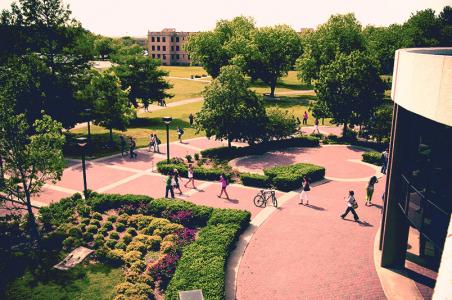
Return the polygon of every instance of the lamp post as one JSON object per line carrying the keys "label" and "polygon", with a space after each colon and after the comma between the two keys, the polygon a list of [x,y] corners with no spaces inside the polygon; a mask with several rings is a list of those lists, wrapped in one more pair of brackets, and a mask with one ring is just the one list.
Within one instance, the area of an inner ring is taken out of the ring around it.
{"label": "lamp post", "polygon": [[85,147],[87,144],[87,138],[85,137],[81,137],[77,138],[77,143],[81,149],[82,157],[82,168],[83,174],[84,192],[85,198],[89,197],[88,196],[87,189],[86,170],[85,161]]}
{"label": "lamp post", "polygon": [[88,143],[90,147],[91,144],[91,139],[90,122],[91,110],[92,109],[88,108],[84,110],[86,114],[87,118],[88,135]]}
{"label": "lamp post", "polygon": [[163,117],[162,119],[166,126],[167,140],[167,163],[170,163],[169,140],[169,126],[172,120],[172,117]]}

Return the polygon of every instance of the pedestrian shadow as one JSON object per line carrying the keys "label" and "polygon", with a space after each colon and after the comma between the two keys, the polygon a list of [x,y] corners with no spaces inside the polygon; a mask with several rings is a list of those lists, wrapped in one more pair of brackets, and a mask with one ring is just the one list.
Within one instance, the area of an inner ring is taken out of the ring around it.
{"label": "pedestrian shadow", "polygon": [[366,227],[372,227],[374,226],[366,221],[364,221],[358,220],[360,221],[356,221],[349,219],[342,219],[345,221],[357,223],[361,226]]}
{"label": "pedestrian shadow", "polygon": [[306,207],[316,210],[320,211],[324,211],[326,210],[325,208],[310,204],[307,204]]}
{"label": "pedestrian shadow", "polygon": [[371,203],[373,204],[369,207],[375,207],[379,209],[383,209],[383,206],[378,204],[375,204]]}
{"label": "pedestrian shadow", "polygon": [[239,202],[239,200],[237,199],[223,199],[226,200],[231,203],[238,204]]}

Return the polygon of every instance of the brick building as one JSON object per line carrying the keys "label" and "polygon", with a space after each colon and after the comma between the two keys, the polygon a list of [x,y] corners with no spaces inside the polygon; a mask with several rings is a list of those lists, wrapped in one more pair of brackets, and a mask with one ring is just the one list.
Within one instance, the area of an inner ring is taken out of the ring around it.
{"label": "brick building", "polygon": [[148,32],[148,52],[150,57],[161,60],[162,65],[189,65],[191,62],[189,55],[186,51],[183,50],[183,45],[188,39],[190,32],[176,32],[176,30],[172,28],[166,28],[159,32]]}

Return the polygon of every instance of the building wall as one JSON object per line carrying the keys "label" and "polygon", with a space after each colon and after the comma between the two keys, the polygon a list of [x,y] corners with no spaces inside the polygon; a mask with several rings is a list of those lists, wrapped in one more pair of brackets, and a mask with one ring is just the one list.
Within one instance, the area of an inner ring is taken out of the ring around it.
{"label": "building wall", "polygon": [[159,32],[148,32],[148,53],[151,58],[160,59],[163,65],[189,65],[191,62],[189,55],[186,51],[183,50],[183,45],[187,42],[190,32],[176,32],[175,29],[165,29]]}

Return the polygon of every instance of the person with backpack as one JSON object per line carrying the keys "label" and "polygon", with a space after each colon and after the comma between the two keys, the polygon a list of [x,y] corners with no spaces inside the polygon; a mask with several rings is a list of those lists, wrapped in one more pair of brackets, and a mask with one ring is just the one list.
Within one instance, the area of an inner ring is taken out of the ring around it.
{"label": "person with backpack", "polygon": [[351,190],[350,192],[349,190],[349,194],[346,201],[347,205],[346,211],[340,216],[343,220],[346,217],[349,212],[352,212],[355,221],[358,222],[359,222],[359,217],[356,212],[355,209],[359,208],[358,207],[358,205],[354,197],[354,191]]}
{"label": "person with backpack", "polygon": [[320,134],[319,127],[319,122],[317,118],[316,117],[314,124],[314,129],[312,133],[315,133],[317,130],[317,134]]}
{"label": "person with backpack", "polygon": [[384,174],[386,174],[388,161],[388,155],[389,157],[388,149],[386,149],[386,150],[382,152],[380,159],[382,165],[381,169],[381,173]]}
{"label": "person with backpack", "polygon": [[180,178],[179,179],[179,174],[177,169],[174,169],[173,172],[173,182],[172,180],[173,190],[174,190],[178,189],[179,191],[179,195],[182,195],[182,192],[180,188],[179,180]]}
{"label": "person with backpack", "polygon": [[372,206],[372,198],[374,191],[374,186],[377,182],[378,184],[378,180],[376,176],[372,176],[369,181],[368,184],[366,191],[366,201],[365,205],[368,206]]}
{"label": "person with backpack", "polygon": [[126,148],[126,143],[125,139],[123,135],[120,136],[120,141],[121,157],[124,157],[122,156],[127,155]]}
{"label": "person with backpack", "polygon": [[159,148],[159,144],[160,146],[161,142],[157,135],[158,134],[154,134],[154,152],[160,153]]}
{"label": "person with backpack", "polygon": [[308,196],[308,192],[310,191],[310,187],[309,180],[306,178],[308,177],[303,177],[303,181],[300,196],[300,200],[299,204],[304,204],[304,200],[306,200],[306,205],[309,205]]}
{"label": "person with backpack", "polygon": [[178,138],[180,142],[181,144],[182,142],[182,136],[184,133],[184,131],[181,127],[177,126],[177,130]]}
{"label": "person with backpack", "polygon": [[187,186],[191,181],[193,189],[196,189],[194,181],[194,173],[192,164],[189,164],[188,169],[188,180],[185,184],[184,186],[187,188]]}
{"label": "person with backpack", "polygon": [[220,199],[224,192],[225,196],[226,194],[226,199],[229,200],[230,200],[226,189],[229,184],[227,179],[225,175],[226,174],[221,174],[220,177],[221,191],[219,195],[216,196]]}
{"label": "person with backpack", "polygon": [[148,152],[151,152],[151,148],[153,148],[155,153],[154,142],[155,140],[153,132],[152,134],[151,132],[150,137],[148,148]]}
{"label": "person with backpack", "polygon": [[169,194],[170,192],[171,198],[175,199],[174,198],[173,182],[173,175],[171,171],[168,175],[168,177],[166,179],[166,185],[165,198],[168,198],[168,192]]}
{"label": "person with backpack", "polygon": [[135,158],[137,157],[137,153],[135,152],[134,151],[136,147],[136,143],[132,137],[130,137],[130,158]]}

